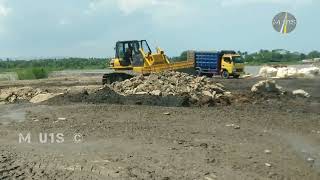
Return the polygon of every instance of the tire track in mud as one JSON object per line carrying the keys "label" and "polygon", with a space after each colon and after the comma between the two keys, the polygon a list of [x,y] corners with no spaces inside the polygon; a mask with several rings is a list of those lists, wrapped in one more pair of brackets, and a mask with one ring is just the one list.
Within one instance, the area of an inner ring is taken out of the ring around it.
{"label": "tire track in mud", "polygon": [[25,157],[18,156],[17,154],[11,152],[12,150],[8,151],[4,150],[1,151],[0,164],[0,179],[24,179],[28,178],[37,179],[44,179],[69,178],[72,174],[71,172],[56,169],[54,168],[55,166],[53,162],[49,162],[49,160],[37,159],[39,160],[31,160],[31,157],[28,161]]}
{"label": "tire track in mud", "polygon": [[82,162],[80,161],[72,163],[59,160],[53,157],[43,156],[39,156],[35,159],[31,158],[27,159],[25,157],[32,156],[36,156],[31,154],[27,154],[23,157],[11,152],[12,151],[1,150],[0,163],[0,179],[30,179],[69,179],[67,178],[75,179],[82,178],[87,176],[91,179],[103,179],[107,177],[112,177],[114,178],[119,177],[119,170],[112,170],[115,168],[106,166],[110,161],[103,160],[99,160],[88,162]]}

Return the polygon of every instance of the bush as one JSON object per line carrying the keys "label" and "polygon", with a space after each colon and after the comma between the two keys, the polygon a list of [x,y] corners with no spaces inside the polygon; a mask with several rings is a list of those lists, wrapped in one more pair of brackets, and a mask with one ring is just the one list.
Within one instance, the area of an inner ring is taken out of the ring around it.
{"label": "bush", "polygon": [[34,75],[36,80],[37,79],[41,79],[48,78],[48,70],[47,70],[43,68],[32,68],[32,72]]}
{"label": "bush", "polygon": [[29,69],[20,70],[16,71],[17,74],[19,79],[22,80],[39,79],[43,79],[48,77],[49,71],[47,69],[41,68],[27,68]]}

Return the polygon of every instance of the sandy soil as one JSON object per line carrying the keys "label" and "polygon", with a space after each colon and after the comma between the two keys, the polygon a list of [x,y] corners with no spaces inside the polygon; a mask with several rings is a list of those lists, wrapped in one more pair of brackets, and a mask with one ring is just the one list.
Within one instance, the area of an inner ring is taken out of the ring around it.
{"label": "sandy soil", "polygon": [[[63,98],[59,97],[47,103],[39,104],[20,103],[0,106],[0,179],[159,179],[163,180],[176,179],[193,179],[206,180],[225,179],[229,180],[272,179],[319,180],[320,174],[320,80],[278,80],[279,84],[290,90],[300,88],[304,89],[312,95],[311,99],[296,98],[288,96],[281,97],[272,95],[263,95],[255,96],[249,93],[251,87],[259,79],[232,79],[226,80],[216,79],[235,95],[230,105],[220,104],[213,107],[176,107],[170,103],[166,106],[136,105],[130,101],[102,101],[98,103],[78,98],[79,94],[75,94],[73,98],[67,97]],[[36,81],[5,83],[0,87],[22,86],[26,84],[35,87],[60,88],[65,85],[69,88],[73,86],[97,85],[99,81],[91,77],[89,80],[83,81],[68,79],[62,82],[56,81],[42,82]],[[19,135],[25,136],[30,132],[30,143],[24,142],[19,142]],[[48,134],[46,143],[41,143],[39,137],[39,133]],[[149,97],[140,97],[139,101],[143,101]]]}

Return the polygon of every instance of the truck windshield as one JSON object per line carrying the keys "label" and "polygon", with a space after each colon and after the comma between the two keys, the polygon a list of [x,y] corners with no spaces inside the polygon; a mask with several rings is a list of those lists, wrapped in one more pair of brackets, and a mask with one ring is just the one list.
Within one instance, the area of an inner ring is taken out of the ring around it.
{"label": "truck windshield", "polygon": [[243,59],[240,57],[234,57],[232,58],[234,63],[244,63]]}

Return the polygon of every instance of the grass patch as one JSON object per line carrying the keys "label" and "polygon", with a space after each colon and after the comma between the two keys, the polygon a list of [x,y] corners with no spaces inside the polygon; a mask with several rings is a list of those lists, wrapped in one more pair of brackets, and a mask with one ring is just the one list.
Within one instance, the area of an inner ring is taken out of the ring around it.
{"label": "grass patch", "polygon": [[43,79],[48,78],[48,75],[50,71],[48,69],[44,68],[26,68],[28,69],[18,70],[16,72],[18,76],[19,80],[24,80],[39,79]]}

